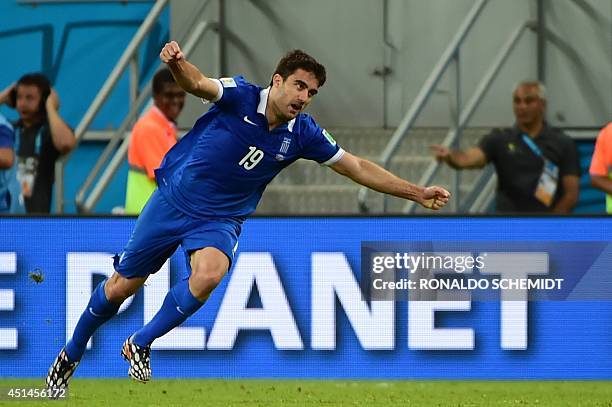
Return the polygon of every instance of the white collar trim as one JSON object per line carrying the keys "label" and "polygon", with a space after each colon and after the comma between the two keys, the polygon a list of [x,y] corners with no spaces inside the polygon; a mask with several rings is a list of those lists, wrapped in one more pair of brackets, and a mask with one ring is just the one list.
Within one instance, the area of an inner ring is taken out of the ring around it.
{"label": "white collar trim", "polygon": [[257,113],[259,113],[265,116],[268,98],[270,90],[270,87],[263,89],[260,92],[260,98],[259,103],[257,109]]}
{"label": "white collar trim", "polygon": [[[265,116],[266,115],[266,111],[268,99],[270,91],[270,87],[261,90],[259,95],[260,99],[257,108],[257,113],[261,114]],[[289,132],[293,132],[293,129],[295,124],[296,118],[294,118],[287,123],[287,127]]]}
{"label": "white collar trim", "polygon": [[288,129],[289,132],[293,132],[293,128],[295,124],[296,118],[295,118],[291,120],[287,123]]}

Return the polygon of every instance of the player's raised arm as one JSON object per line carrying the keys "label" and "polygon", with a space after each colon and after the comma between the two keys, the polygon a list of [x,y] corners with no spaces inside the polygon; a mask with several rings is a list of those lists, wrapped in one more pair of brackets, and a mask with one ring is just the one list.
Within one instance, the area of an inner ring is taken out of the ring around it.
{"label": "player's raised arm", "polygon": [[331,165],[332,169],[342,175],[346,176],[356,182],[374,190],[380,192],[411,200],[416,202],[429,209],[438,210],[445,206],[450,197],[450,193],[443,188],[437,186],[423,187],[413,184],[398,177],[376,164],[372,162],[345,152],[341,159]]}
{"label": "player's raised arm", "polygon": [[161,61],[168,65],[176,81],[182,89],[196,96],[212,101],[219,97],[220,88],[217,82],[207,77],[194,65],[187,61],[179,45],[175,40],[165,44],[160,53],[160,57]]}

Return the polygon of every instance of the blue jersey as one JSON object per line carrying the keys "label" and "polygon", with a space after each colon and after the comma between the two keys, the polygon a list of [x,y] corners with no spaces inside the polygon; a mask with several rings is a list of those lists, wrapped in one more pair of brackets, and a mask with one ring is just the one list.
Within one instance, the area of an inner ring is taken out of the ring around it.
{"label": "blue jersey", "polygon": [[340,159],[344,152],[327,132],[317,125],[311,116],[300,113],[295,119],[270,131],[265,114],[269,91],[247,82],[241,77],[218,79],[220,97],[209,111],[198,119],[194,126],[166,155],[159,169],[155,171],[159,189],[170,204],[190,215],[200,217],[236,217],[243,218],[254,211],[267,185],[282,170],[300,157],[329,165]]}

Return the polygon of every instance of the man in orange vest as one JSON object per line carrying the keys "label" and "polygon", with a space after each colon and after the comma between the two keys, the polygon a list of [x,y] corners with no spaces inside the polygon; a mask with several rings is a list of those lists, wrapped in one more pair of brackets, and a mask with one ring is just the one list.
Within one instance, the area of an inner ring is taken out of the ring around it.
{"label": "man in orange vest", "polygon": [[606,210],[608,214],[612,214],[612,121],[605,126],[598,135],[590,167],[591,185],[607,193],[606,200]]}
{"label": "man in orange vest", "polygon": [[165,154],[177,141],[176,119],[184,107],[186,93],[176,83],[169,69],[165,68],[157,72],[154,77],[152,86],[154,106],[137,121],[132,131],[128,152],[129,171],[127,185],[125,211],[129,214],[139,214],[156,187],[154,171],[160,165]]}

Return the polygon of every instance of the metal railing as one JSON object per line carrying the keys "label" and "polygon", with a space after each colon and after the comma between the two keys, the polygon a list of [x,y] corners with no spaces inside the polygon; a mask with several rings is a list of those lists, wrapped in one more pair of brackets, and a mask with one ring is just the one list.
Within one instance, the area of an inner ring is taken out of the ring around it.
{"label": "metal railing", "polygon": [[[75,135],[78,145],[90,127],[95,117],[101,109],[123,74],[127,69],[130,75],[129,94],[130,106],[128,114],[112,137],[81,188],[79,190],[76,197],[77,211],[87,210],[87,201],[84,205],[85,194],[100,172],[123,137],[126,131],[134,122],[138,113],[151,95],[151,80],[143,86],[142,91],[139,90],[138,63],[138,49],[154,26],[164,9],[169,4],[169,0],[148,0],[155,3],[122,54],[117,63],[100,89],[75,130]],[[208,22],[197,22],[210,0],[203,0],[192,14],[189,23],[185,25],[179,40],[181,43],[188,42],[190,38],[199,38],[208,30],[216,27],[216,23]],[[57,160],[55,167],[56,180],[55,185],[56,213],[62,213],[64,209],[64,170],[66,163],[70,158],[70,153]],[[95,194],[102,193],[106,187],[107,183],[103,185],[96,185]],[[189,52],[195,44],[197,39],[190,42]],[[100,196],[94,196],[94,203],[98,200]],[[115,163],[114,157],[109,165]]]}
{"label": "metal railing", "polygon": [[[397,128],[381,155],[380,162],[383,167],[388,168],[391,159],[398,149],[401,143],[414,124],[446,70],[454,59],[458,60],[457,50],[461,46],[470,30],[485,6],[489,0],[479,0],[472,7],[466,16],[455,35],[421,88],[415,100]],[[359,206],[364,213],[369,211],[367,203],[368,188],[363,187],[359,190],[358,197]],[[386,197],[384,201],[386,204]]]}
{"label": "metal railing", "polygon": [[[391,160],[398,150],[401,143],[408,134],[443,76],[449,68],[454,67],[454,73],[453,77],[455,88],[453,127],[449,131],[442,144],[447,147],[455,147],[461,134],[485,95],[499,71],[526,28],[537,29],[537,24],[526,20],[514,30],[500,50],[485,74],[478,84],[474,93],[463,109],[461,105],[460,58],[459,50],[463,42],[489,0],[481,0],[474,3],[455,35],[441,56],[421,88],[417,96],[382,153],[379,161],[383,167],[388,168]],[[478,195],[469,195],[464,205],[460,205],[459,188],[459,173],[454,172],[454,192],[455,210],[466,210],[478,199]],[[419,185],[428,185],[439,171],[441,164],[433,160],[419,180]],[[358,204],[362,212],[371,212],[367,199],[369,191],[366,187],[359,189],[358,198]],[[412,201],[407,201],[402,212],[413,213],[418,205]],[[493,173],[485,171],[479,181],[487,185]],[[387,212],[387,195],[383,199],[382,211]]]}
{"label": "metal railing", "polygon": [[[451,129],[442,143],[445,147],[450,147],[461,134],[495,79],[500,69],[503,65],[524,31],[528,28],[535,29],[535,23],[529,21],[525,21],[514,30],[500,50],[478,85],[474,93],[461,113],[459,120],[455,128]],[[437,173],[440,168],[441,164],[433,160],[426,170],[419,181],[419,185],[428,185]],[[416,203],[413,201],[409,201],[405,204],[403,212],[412,213],[416,210]],[[481,178],[486,177],[490,178],[491,174],[485,171],[481,174]]]}
{"label": "metal railing", "polygon": [[471,190],[467,195],[464,201],[459,206],[459,212],[464,213],[479,213],[479,209],[485,207],[488,202],[487,198],[489,197],[491,190],[491,180],[493,190],[495,189],[496,183],[496,175],[493,166],[490,164],[485,167],[477,180],[475,181]]}
{"label": "metal railing", "polygon": [[[121,56],[118,62],[89,107],[75,130],[76,144],[74,151],[82,139],[97,114],[112,91],[127,67],[137,58],[137,54],[138,48],[156,22],[169,0],[157,0]],[[56,213],[63,213],[64,203],[64,168],[71,154],[67,154],[57,160],[55,164],[55,189]],[[130,79],[131,83],[138,83],[138,78],[131,76]],[[134,73],[133,68],[130,72]]]}
{"label": "metal railing", "polygon": [[[114,150],[128,128],[133,122],[144,103],[149,100],[146,109],[148,109],[152,103],[150,99],[151,93],[151,79],[145,86],[145,87],[132,107],[129,113],[109,143],[85,182],[77,194],[76,203],[79,212],[89,213],[97,203],[106,189],[119,168],[124,161],[128,150],[131,135],[126,136],[93,188],[89,196],[85,199],[85,194],[95,179],[110,155]],[[211,29],[216,28],[217,24],[213,22],[204,21],[198,23],[187,40],[181,48],[186,57],[190,55],[199,40],[205,33]]]}
{"label": "metal railing", "polygon": [[490,172],[488,177],[482,177],[482,182],[477,184],[477,185],[472,192],[474,194],[473,198],[467,200],[461,210],[462,213],[483,213],[489,211],[495,196],[495,192],[497,184],[497,176],[491,165],[486,169]]}

